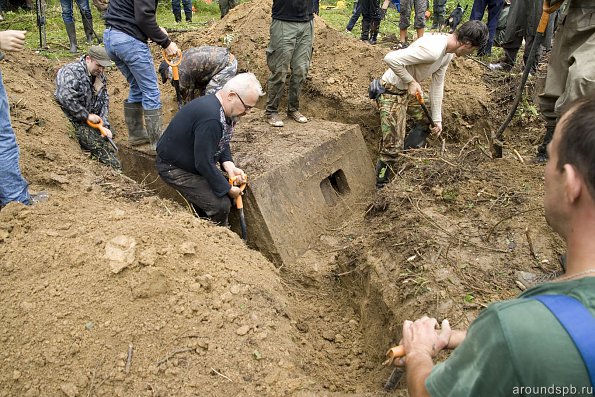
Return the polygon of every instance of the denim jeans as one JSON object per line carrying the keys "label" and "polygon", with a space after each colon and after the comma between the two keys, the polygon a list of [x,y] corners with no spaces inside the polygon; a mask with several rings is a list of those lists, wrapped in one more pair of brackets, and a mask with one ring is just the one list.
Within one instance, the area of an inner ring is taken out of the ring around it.
{"label": "denim jeans", "polygon": [[31,204],[28,189],[28,184],[21,174],[19,163],[19,151],[14,132],[11,126],[9,108],[7,95],[3,84],[1,71],[0,74],[0,208],[13,201],[20,202],[27,205]]}
{"label": "denim jeans", "polygon": [[489,33],[489,37],[488,41],[484,47],[478,49],[477,54],[481,56],[486,55],[491,55],[491,52],[498,22],[498,18],[504,3],[504,0],[475,0],[471,11],[470,20],[477,20],[481,21],[483,18],[485,10],[487,7],[488,19],[487,25]]}
{"label": "denim jeans", "polygon": [[114,62],[129,83],[130,89],[127,101],[130,103],[142,103],[143,110],[155,110],[161,108],[160,93],[158,86],[157,77],[151,53],[148,44],[141,41],[118,30],[108,27],[104,32],[103,38],[106,51],[109,56]]}
{"label": "denim jeans", "polygon": [[354,7],[352,15],[347,25],[346,30],[351,31],[354,27],[361,14],[362,11],[361,6],[361,1],[357,0],[356,0],[354,4]]}
{"label": "denim jeans", "polygon": [[[190,18],[192,15],[192,1],[190,0],[181,0],[182,5],[186,16],[190,15]],[[172,11],[174,15],[181,15],[181,11],[180,0],[172,0]]]}
{"label": "denim jeans", "polygon": [[88,0],[60,0],[60,4],[62,9],[62,18],[65,23],[74,23],[73,14],[73,1],[77,2],[82,17],[91,20],[92,16],[90,9],[89,2]]}

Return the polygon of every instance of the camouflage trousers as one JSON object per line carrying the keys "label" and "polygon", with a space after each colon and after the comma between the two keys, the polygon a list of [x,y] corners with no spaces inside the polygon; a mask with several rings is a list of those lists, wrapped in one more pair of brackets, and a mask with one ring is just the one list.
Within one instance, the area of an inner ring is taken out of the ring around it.
{"label": "camouflage trousers", "polygon": [[404,144],[407,131],[407,115],[411,119],[412,123],[424,121],[425,116],[416,98],[406,93],[400,94],[385,94],[380,95],[377,100],[380,113],[380,124],[382,139],[380,149],[380,159],[384,161],[394,161],[398,155],[404,148]]}
{"label": "camouflage trousers", "polygon": [[92,156],[101,162],[112,167],[117,170],[121,170],[121,164],[114,150],[106,139],[104,139],[101,135],[98,129],[92,128],[85,124],[77,124],[75,127],[75,133],[78,141],[82,149],[90,152]]}

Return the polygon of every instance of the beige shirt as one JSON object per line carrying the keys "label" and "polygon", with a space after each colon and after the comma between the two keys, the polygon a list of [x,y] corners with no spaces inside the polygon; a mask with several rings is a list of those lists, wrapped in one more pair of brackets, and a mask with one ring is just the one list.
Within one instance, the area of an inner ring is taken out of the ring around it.
{"label": "beige shirt", "polygon": [[455,54],[446,54],[447,42],[447,35],[441,34],[426,34],[414,42],[407,48],[389,52],[383,60],[391,67],[382,75],[382,80],[406,91],[409,83],[414,80],[420,83],[428,77],[432,77],[430,88],[430,101],[432,118],[434,122],[442,122],[441,111],[445,76],[448,66]]}

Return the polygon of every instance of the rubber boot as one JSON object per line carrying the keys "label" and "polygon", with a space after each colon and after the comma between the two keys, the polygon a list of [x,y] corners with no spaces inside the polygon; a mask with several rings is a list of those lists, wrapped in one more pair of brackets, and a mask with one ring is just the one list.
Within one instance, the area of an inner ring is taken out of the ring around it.
{"label": "rubber boot", "polygon": [[124,112],[125,120],[128,130],[128,142],[130,146],[135,146],[149,143],[147,132],[144,128],[143,123],[143,109],[141,103],[129,103],[125,100],[124,105]]}
{"label": "rubber boot", "polygon": [[90,45],[93,43],[94,31],[93,27],[92,16],[90,15],[87,16],[83,15],[82,18],[83,25],[85,33],[86,41],[87,44]]}
{"label": "rubber boot", "polygon": [[181,11],[176,11],[178,12],[174,12],[175,21],[176,23],[180,23],[181,21]]}
{"label": "rubber boot", "polygon": [[382,160],[378,160],[376,166],[375,172],[376,176],[376,188],[379,189],[383,188],[390,180],[393,174],[392,165]]}
{"label": "rubber boot", "polygon": [[153,110],[144,110],[144,116],[145,124],[150,145],[153,150],[156,150],[156,145],[161,135],[162,118],[161,109],[155,109]]}
{"label": "rubber boot", "polygon": [[186,22],[192,22],[192,13],[191,11],[189,12],[185,12]]}
{"label": "rubber boot", "polygon": [[66,31],[69,39],[70,47],[70,52],[72,53],[76,53],[78,49],[77,46],[76,32],[75,25],[74,23],[65,23]]}
{"label": "rubber boot", "polygon": [[361,33],[360,40],[364,41],[368,41],[371,22],[370,19],[363,19],[362,22],[362,28]]}
{"label": "rubber boot", "polygon": [[379,31],[380,21],[378,20],[372,20],[371,24],[370,25],[370,36],[369,43],[374,46],[377,42],[377,38]]}
{"label": "rubber boot", "polygon": [[548,159],[547,146],[552,139],[554,132],[555,128],[555,124],[551,125],[546,125],[546,132],[544,136],[543,142],[538,147],[535,161],[538,163],[545,163]]}

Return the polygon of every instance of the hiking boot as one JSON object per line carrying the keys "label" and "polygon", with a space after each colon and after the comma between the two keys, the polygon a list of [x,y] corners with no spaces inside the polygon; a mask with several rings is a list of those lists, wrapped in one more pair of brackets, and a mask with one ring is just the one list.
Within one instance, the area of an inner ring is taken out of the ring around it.
{"label": "hiking boot", "polygon": [[382,160],[378,160],[376,166],[375,172],[376,176],[376,188],[381,189],[389,182],[393,175],[392,165]]}
{"label": "hiking boot", "polygon": [[279,113],[272,113],[267,115],[266,114],[266,119],[267,123],[274,127],[282,127],[284,126],[284,122],[283,122],[278,114]]}
{"label": "hiking boot", "polygon": [[550,273],[544,274],[537,274],[529,272],[521,271],[516,272],[516,282],[519,287],[523,290],[536,286],[540,284],[552,281],[564,274],[564,271],[561,270],[557,270]]}
{"label": "hiking boot", "polygon": [[299,123],[307,123],[308,121],[308,119],[302,114],[298,111],[294,111],[292,112],[288,112],[288,116],[294,120]]}

